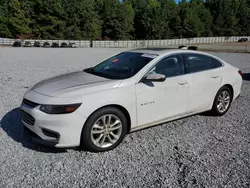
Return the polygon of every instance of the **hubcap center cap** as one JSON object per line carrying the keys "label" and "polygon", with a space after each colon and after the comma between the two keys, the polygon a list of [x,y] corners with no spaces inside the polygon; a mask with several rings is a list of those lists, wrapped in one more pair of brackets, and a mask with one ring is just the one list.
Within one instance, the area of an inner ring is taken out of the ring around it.
{"label": "hubcap center cap", "polygon": [[104,134],[107,135],[109,134],[109,130],[106,126],[105,129]]}

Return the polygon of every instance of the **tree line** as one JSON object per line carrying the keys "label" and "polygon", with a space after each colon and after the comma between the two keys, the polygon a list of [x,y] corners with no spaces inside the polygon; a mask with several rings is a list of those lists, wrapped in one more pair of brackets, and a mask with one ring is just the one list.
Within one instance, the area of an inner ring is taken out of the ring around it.
{"label": "tree line", "polygon": [[140,39],[157,39],[217,36],[250,35],[250,0],[191,0],[189,1],[183,0],[178,3],[173,0],[124,0],[121,2],[118,0],[0,0],[0,37],[6,37],[13,38],[25,36],[26,38],[43,39],[104,39],[106,38],[115,40]]}

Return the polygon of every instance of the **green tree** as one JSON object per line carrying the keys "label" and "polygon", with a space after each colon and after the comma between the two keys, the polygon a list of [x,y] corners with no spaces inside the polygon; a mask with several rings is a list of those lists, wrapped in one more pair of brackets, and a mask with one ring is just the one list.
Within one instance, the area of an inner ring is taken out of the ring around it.
{"label": "green tree", "polygon": [[98,0],[98,13],[101,17],[102,25],[102,36],[104,37],[108,37],[112,39],[129,39],[132,37],[134,18],[134,11],[130,2],[129,1],[125,1],[122,3],[119,2],[119,0],[108,0],[102,1]]}
{"label": "green tree", "polygon": [[63,34],[66,27],[66,24],[64,15],[64,11],[62,7],[62,1],[60,0],[36,0],[35,4],[34,5],[34,11],[35,13],[32,18],[32,27],[34,35],[39,38],[48,39],[62,39],[64,38],[64,34]]}
{"label": "green tree", "polygon": [[212,18],[209,10],[206,9],[202,0],[192,0],[188,3],[184,1],[180,4],[181,9],[182,29],[182,33],[184,37],[195,37],[206,36],[210,36],[212,35],[211,28],[212,22]]}
{"label": "green tree", "polygon": [[130,1],[133,7],[135,13],[134,26],[135,32],[134,30],[134,35],[136,39],[145,39],[147,35],[146,29],[145,26],[145,21],[148,21],[144,19],[147,18],[147,0],[132,0]]}
{"label": "green tree", "polygon": [[9,15],[8,22],[8,27],[10,31],[14,37],[18,34],[30,34],[31,32],[30,28],[29,27],[29,20],[26,18],[25,17],[23,10],[21,9],[21,5],[19,1],[17,0],[9,0],[8,7],[8,17]]}
{"label": "green tree", "polygon": [[164,21],[164,22],[162,26],[164,27],[164,30],[162,38],[175,38],[180,36],[181,35],[180,32],[182,26],[181,25],[180,15],[180,10],[179,6],[175,3],[175,0],[162,0],[160,1],[161,5],[162,18]]}
{"label": "green tree", "polygon": [[28,21],[28,27],[30,28],[32,35],[33,33],[35,24],[35,20],[36,12],[34,11],[34,7],[36,3],[36,0],[23,0],[21,1],[20,2],[20,8],[23,12],[25,17]]}
{"label": "green tree", "polygon": [[66,21],[67,25],[66,27],[65,34],[66,38],[71,39],[94,39],[100,37],[101,33],[101,24],[99,16],[96,10],[95,9],[95,1],[93,0],[64,0],[63,3],[63,7],[66,14]]}
{"label": "green tree", "polygon": [[177,4],[175,0],[124,0],[121,2],[118,0],[0,0],[0,37],[14,37],[17,35],[32,34],[35,38],[50,39],[95,39],[106,36],[112,39],[159,39],[183,37],[246,35],[250,35],[250,0],[183,0]]}
{"label": "green tree", "polygon": [[135,12],[135,34],[136,38],[141,39],[161,39],[164,35],[168,35],[168,34],[165,29],[168,29],[167,22],[167,14],[163,10],[161,7],[161,3],[157,0],[135,0],[133,2],[132,1]]}
{"label": "green tree", "polygon": [[239,5],[239,4],[238,0],[219,0],[221,1],[215,0],[207,0],[206,2],[207,8],[208,6],[210,10],[213,18],[213,26],[212,28],[215,36],[228,36],[237,35],[238,33],[238,27],[237,29],[238,22],[237,13]]}
{"label": "green tree", "polygon": [[134,17],[135,15],[134,10],[131,3],[125,1],[120,5],[119,16],[119,21],[121,24],[120,30],[120,34],[118,36],[119,39],[131,39],[133,35],[134,27]]}
{"label": "green tree", "polygon": [[0,32],[0,37],[13,37],[10,31],[9,32],[8,23],[8,5],[7,0],[0,0],[0,29],[1,27]]}
{"label": "green tree", "polygon": [[119,21],[119,14],[118,16],[120,2],[118,1],[120,0],[106,0],[102,2],[101,2],[99,6],[100,6],[99,11],[100,9],[99,15],[101,16],[102,26],[102,36],[108,37],[114,39],[118,39],[118,37],[120,34],[121,23]]}
{"label": "green tree", "polygon": [[239,8],[237,14],[238,19],[238,23],[237,27],[240,35],[250,35],[250,0],[246,1],[248,0],[239,0]]}
{"label": "green tree", "polygon": [[[143,15],[145,16],[142,21],[143,24],[146,32],[146,39],[161,39],[165,31],[165,29],[164,25],[167,25],[167,23],[165,23],[166,19],[164,12],[162,12],[161,5],[158,0],[149,0],[147,6],[147,12]],[[165,16],[165,20],[164,18]]]}
{"label": "green tree", "polygon": [[203,0],[191,0],[190,5],[191,3],[191,9],[196,12],[196,14],[199,19],[199,36],[203,36],[205,37],[210,36],[212,35],[212,31],[211,26],[212,28],[212,22],[213,20],[211,15],[210,10],[205,7]]}

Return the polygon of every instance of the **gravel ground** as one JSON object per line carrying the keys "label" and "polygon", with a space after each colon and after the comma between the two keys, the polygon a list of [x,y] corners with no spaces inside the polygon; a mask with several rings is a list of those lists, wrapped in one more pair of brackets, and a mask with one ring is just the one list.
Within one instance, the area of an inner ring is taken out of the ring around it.
{"label": "gravel ground", "polygon": [[[215,52],[219,52],[236,53],[250,53],[250,40],[249,42],[245,42],[241,43],[237,42],[233,42],[217,43],[213,43],[195,44],[185,44],[183,45],[190,46],[197,46],[199,51]],[[180,46],[178,45],[172,45],[168,47],[174,48],[178,48]]]}
{"label": "gravel ground", "polygon": [[198,115],[130,134],[119,147],[109,152],[96,154],[76,149],[61,150],[43,147],[31,143],[29,136],[24,133],[20,120],[19,106],[23,95],[28,88],[45,78],[63,73],[82,69],[97,62],[101,59],[125,49],[30,49],[0,48],[0,120],[0,187],[80,187],[210,187],[250,187],[250,181],[250,60],[250,54],[213,53],[243,70],[244,74],[244,80],[241,97],[234,102],[229,112],[223,117],[212,117],[205,115]]}
{"label": "gravel ground", "polygon": [[228,43],[222,43],[206,44],[197,44],[200,50],[216,51],[220,52],[221,51],[233,52],[246,53],[250,53],[250,42],[239,43],[237,42],[232,42]]}

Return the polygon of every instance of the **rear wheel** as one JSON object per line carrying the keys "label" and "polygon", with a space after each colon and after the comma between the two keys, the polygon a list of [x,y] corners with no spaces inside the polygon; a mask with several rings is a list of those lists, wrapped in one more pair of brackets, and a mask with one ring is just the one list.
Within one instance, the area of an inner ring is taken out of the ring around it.
{"label": "rear wheel", "polygon": [[112,107],[108,107],[106,108],[100,109],[90,116],[85,125],[82,132],[81,142],[82,146],[88,150],[94,152],[100,152],[107,151],[113,149],[119,145],[125,137],[127,129],[127,121],[126,117],[119,109]]}
{"label": "rear wheel", "polygon": [[221,116],[225,114],[226,114],[229,109],[231,105],[233,95],[231,90],[228,87],[224,86],[218,91],[218,92],[215,98],[212,110],[212,112],[214,115]]}

